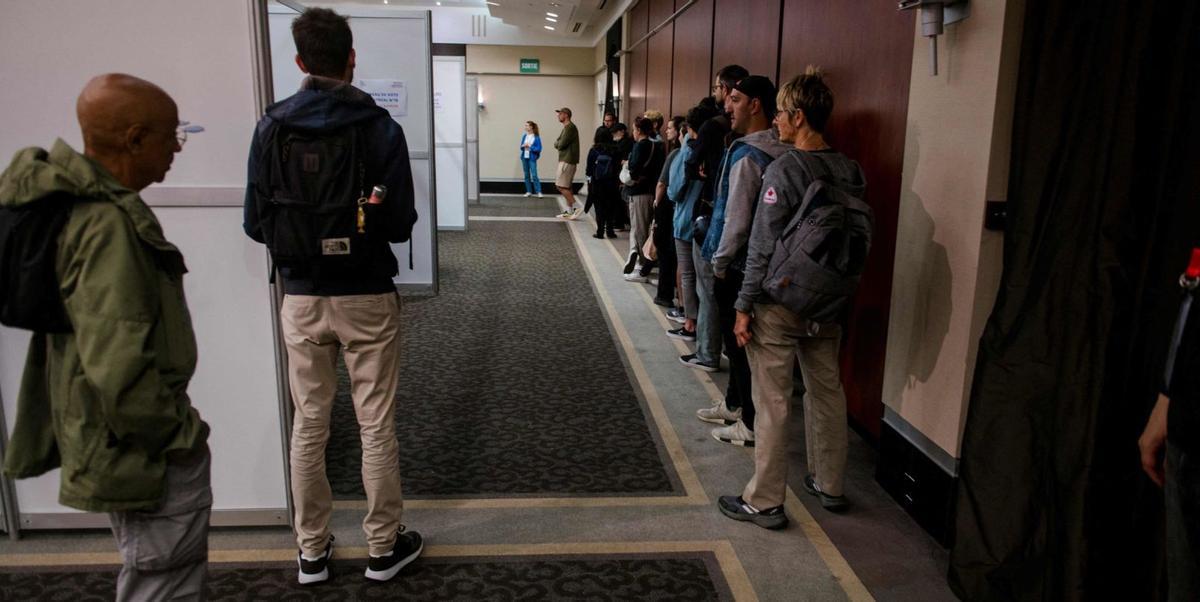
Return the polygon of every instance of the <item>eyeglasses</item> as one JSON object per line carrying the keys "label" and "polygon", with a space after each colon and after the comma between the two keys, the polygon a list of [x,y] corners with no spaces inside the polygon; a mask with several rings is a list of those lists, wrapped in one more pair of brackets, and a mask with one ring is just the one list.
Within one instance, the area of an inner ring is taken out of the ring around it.
{"label": "eyeglasses", "polygon": [[192,125],[187,121],[180,121],[175,131],[175,137],[179,146],[181,147],[186,143],[189,133],[195,133],[204,132],[204,127],[197,125]]}

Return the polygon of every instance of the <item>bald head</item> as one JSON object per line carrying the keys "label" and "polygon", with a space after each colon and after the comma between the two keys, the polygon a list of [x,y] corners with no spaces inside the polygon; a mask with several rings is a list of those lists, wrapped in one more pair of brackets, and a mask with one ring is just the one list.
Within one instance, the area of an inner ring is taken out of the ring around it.
{"label": "bald head", "polygon": [[77,100],[77,114],[84,140],[85,153],[105,166],[125,185],[137,191],[153,182],[161,181],[170,165],[173,154],[179,150],[174,134],[178,124],[177,104],[166,92],[151,82],[127,74],[104,74],[90,80]]}

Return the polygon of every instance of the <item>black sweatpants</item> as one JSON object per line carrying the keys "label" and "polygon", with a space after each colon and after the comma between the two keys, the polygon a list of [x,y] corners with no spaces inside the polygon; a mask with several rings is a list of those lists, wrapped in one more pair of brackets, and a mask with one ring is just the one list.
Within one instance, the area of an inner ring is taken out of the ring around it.
{"label": "black sweatpants", "polygon": [[727,268],[724,278],[715,278],[714,291],[719,314],[721,330],[725,351],[730,360],[729,381],[725,399],[728,409],[742,408],[742,420],[752,432],[754,427],[755,410],[751,394],[751,373],[745,349],[738,346],[733,330],[736,318],[735,303],[743,281],[743,273],[733,268]]}
{"label": "black sweatpants", "polygon": [[658,257],[659,278],[656,297],[660,301],[674,304],[677,266],[677,258],[675,252],[673,219],[674,215],[674,202],[664,198],[654,210],[654,231],[653,235]]}

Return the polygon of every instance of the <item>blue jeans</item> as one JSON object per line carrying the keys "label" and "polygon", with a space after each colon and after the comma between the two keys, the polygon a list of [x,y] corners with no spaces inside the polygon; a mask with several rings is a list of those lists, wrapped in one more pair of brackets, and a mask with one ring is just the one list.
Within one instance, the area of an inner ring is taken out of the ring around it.
{"label": "blue jeans", "polygon": [[720,366],[722,346],[721,325],[714,291],[715,279],[711,262],[704,260],[701,254],[701,244],[692,244],[693,264],[696,276],[695,288],[698,301],[698,310],[696,322],[696,354],[699,360],[713,366]]}
{"label": "blue jeans", "polygon": [[527,194],[541,194],[541,184],[538,176],[537,167],[537,160],[532,158],[526,158],[522,155],[521,160],[523,169],[525,189]]}

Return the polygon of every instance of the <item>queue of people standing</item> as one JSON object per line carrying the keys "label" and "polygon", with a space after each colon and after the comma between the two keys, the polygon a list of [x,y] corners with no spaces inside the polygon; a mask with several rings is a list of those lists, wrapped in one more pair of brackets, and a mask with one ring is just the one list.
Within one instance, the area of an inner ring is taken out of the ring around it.
{"label": "queue of people standing", "polygon": [[[684,115],[666,119],[654,109],[634,119],[630,129],[607,112],[587,155],[588,209],[595,208],[596,238],[616,237],[616,231],[629,227],[629,246],[623,271],[625,281],[651,284],[656,290],[654,302],[667,308],[667,317],[679,325],[664,334],[696,344],[694,352],[679,357],[681,365],[707,372],[722,371],[722,355],[728,359],[729,381],[724,398],[696,411],[698,419],[718,426],[710,432],[716,441],[755,448],[755,475],[740,494],[719,497],[718,508],[727,517],[775,530],[788,525],[784,505],[788,458],[787,425],[793,389],[793,358],[798,358],[802,378],[808,472],[800,485],[831,512],[849,507],[843,490],[848,443],[845,398],[837,364],[843,323],[869,244],[871,210],[862,203],[866,182],[859,164],[831,148],[824,134],[833,106],[833,94],[819,69],[811,67],[777,88],[769,77],[751,74],[740,65],[728,65],[715,74],[712,96],[702,99]],[[833,263],[841,266],[844,281],[796,293],[779,276],[817,268],[790,263],[789,233],[800,232],[811,241],[823,243],[813,254],[836,247],[844,249]],[[816,230],[820,206],[846,205],[837,223],[861,224],[840,242]],[[565,218],[579,216],[571,199]]]}

